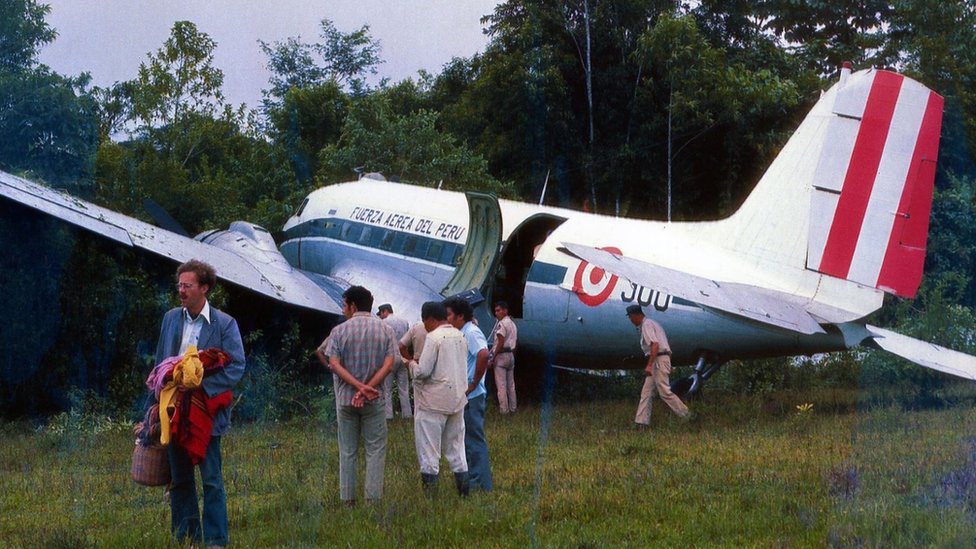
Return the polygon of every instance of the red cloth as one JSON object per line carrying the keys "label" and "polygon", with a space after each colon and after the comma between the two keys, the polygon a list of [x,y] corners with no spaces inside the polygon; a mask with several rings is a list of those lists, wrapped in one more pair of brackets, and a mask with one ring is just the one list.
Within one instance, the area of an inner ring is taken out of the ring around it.
{"label": "red cloth", "polygon": [[203,461],[209,444],[212,432],[213,418],[217,411],[230,405],[233,398],[232,391],[227,391],[209,398],[201,387],[191,391],[180,391],[177,398],[176,411],[171,424],[172,428],[172,441],[184,448],[189,456],[192,463],[196,465]]}
{"label": "red cloth", "polygon": [[[189,391],[180,389],[177,395],[174,415],[171,421],[172,441],[185,449],[190,458],[192,464],[196,465],[203,461],[212,433],[213,419],[217,411],[227,407],[231,404],[233,397],[232,391],[226,391],[209,398],[202,386]],[[211,348],[200,352],[199,356],[204,369],[204,377],[225,366],[229,361],[229,356],[219,349]]]}

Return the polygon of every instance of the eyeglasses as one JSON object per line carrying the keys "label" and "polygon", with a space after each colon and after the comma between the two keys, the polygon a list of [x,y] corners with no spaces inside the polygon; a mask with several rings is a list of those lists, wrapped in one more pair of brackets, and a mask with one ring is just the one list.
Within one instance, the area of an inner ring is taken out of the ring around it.
{"label": "eyeglasses", "polygon": [[177,283],[176,285],[176,289],[179,290],[188,290],[193,288],[197,286],[197,284],[191,283]]}

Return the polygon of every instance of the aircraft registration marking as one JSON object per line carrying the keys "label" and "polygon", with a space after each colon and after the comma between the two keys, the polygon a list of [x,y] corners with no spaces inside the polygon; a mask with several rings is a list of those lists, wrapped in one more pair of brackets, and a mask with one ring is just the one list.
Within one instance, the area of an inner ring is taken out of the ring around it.
{"label": "aircraft registration marking", "polygon": [[620,295],[621,301],[627,303],[635,301],[644,308],[653,305],[656,310],[662,312],[667,310],[671,305],[673,298],[670,294],[664,293],[658,290],[654,290],[635,283],[631,283],[630,294],[625,289]]}

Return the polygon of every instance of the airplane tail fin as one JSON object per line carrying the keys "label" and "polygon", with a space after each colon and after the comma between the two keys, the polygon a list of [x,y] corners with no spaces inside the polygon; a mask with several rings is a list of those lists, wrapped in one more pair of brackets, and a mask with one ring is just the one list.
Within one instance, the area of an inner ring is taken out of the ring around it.
{"label": "airplane tail fin", "polygon": [[717,238],[729,239],[728,244],[761,261],[770,261],[802,268],[906,297],[914,296],[921,282],[943,108],[943,98],[914,80],[892,72],[872,69],[852,73],[846,63],[839,81],[823,95],[777,157],[739,211],[725,221]]}

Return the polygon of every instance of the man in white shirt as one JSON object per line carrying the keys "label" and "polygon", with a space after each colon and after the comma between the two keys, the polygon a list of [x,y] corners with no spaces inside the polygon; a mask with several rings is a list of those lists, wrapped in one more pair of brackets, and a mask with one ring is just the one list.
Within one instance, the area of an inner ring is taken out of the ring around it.
{"label": "man in white shirt", "polygon": [[688,418],[690,412],[684,403],[671,391],[669,378],[671,371],[671,350],[665,332],[659,323],[645,316],[639,305],[631,305],[626,308],[627,315],[632,324],[640,329],[640,345],[647,359],[645,370],[646,376],[634,422],[640,427],[646,427],[650,424],[652,398],[656,393],[680,418]]}
{"label": "man in white shirt", "polygon": [[414,392],[417,409],[414,421],[415,441],[423,486],[429,497],[435,494],[441,455],[446,459],[455,477],[456,488],[461,496],[467,496],[469,491],[468,467],[465,455],[464,439],[465,435],[464,411],[467,401],[467,343],[462,333],[447,322],[446,308],[440,302],[427,302],[422,306],[421,319],[428,334],[420,361],[409,361],[409,366],[414,382]]}

